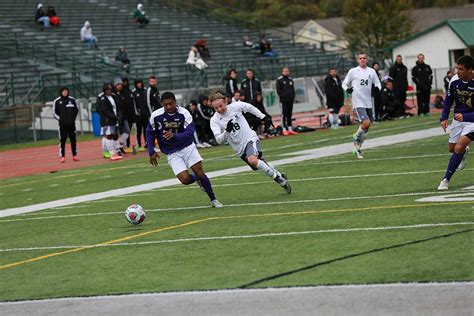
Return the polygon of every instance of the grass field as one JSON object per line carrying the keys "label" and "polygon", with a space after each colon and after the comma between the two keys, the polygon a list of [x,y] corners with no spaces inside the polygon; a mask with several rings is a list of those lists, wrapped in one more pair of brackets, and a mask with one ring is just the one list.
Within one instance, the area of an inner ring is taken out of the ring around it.
{"label": "grass field", "polygon": [[[281,189],[261,173],[248,172],[211,179],[215,192],[225,207],[218,210],[209,208],[207,198],[196,186],[175,186],[0,219],[0,301],[90,295],[230,288],[402,282],[455,281],[474,280],[474,254],[472,246],[474,225],[474,191],[469,187],[474,185],[474,160],[453,177],[450,193],[440,194],[436,189],[449,159],[445,136],[425,139],[367,150],[360,162],[349,154],[285,165],[279,168],[287,172],[293,187],[292,195],[283,195]],[[2,209],[28,205],[172,178],[171,171],[163,158],[160,166],[154,170],[146,161],[132,160],[52,174],[43,174],[0,181]],[[287,158],[285,154],[301,150],[349,142],[354,127],[332,131],[321,131],[265,141],[262,146],[268,160]],[[368,136],[372,138],[438,126],[435,118],[413,118],[376,125]],[[202,151],[206,172],[243,165],[233,156],[230,148],[226,146]],[[124,221],[123,211],[131,203],[140,203],[148,213],[143,225],[133,226]],[[419,198],[456,194],[469,197],[463,201],[448,199],[441,202],[418,202]]]}

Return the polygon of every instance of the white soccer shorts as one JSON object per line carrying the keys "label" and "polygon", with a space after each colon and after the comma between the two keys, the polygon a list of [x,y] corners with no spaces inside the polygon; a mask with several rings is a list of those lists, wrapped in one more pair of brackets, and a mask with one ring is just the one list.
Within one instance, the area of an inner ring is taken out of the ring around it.
{"label": "white soccer shorts", "polygon": [[474,132],[474,123],[472,122],[462,122],[454,120],[453,120],[451,125],[450,128],[450,132],[449,143],[453,144],[457,143],[461,136],[467,135],[468,134]]}
{"label": "white soccer shorts", "polygon": [[194,143],[182,149],[167,156],[169,166],[172,168],[174,174],[177,175],[182,172],[188,169],[195,164],[203,160],[198,151]]}
{"label": "white soccer shorts", "polygon": [[103,126],[105,127],[101,127],[101,135],[103,136],[118,135],[118,128],[115,126]]}

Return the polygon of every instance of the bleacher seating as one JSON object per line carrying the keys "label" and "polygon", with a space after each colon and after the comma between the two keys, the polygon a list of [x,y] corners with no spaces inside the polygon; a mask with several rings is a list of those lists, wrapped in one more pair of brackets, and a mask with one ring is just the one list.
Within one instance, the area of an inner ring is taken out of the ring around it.
{"label": "bleacher seating", "polygon": [[[39,76],[43,74],[52,85],[64,79],[68,82],[79,82],[88,89],[85,93],[93,94],[99,90],[103,80],[110,80],[115,76],[127,76],[133,78],[145,78],[151,75],[157,75],[160,89],[197,88],[202,84],[213,85],[220,84],[225,73],[230,66],[235,66],[242,74],[245,68],[253,66],[261,79],[274,78],[279,74],[283,64],[291,65],[293,75],[316,74],[326,70],[329,65],[335,65],[341,56],[333,54],[326,54],[302,44],[294,44],[277,37],[273,37],[273,43],[280,56],[275,61],[261,56],[256,51],[242,47],[242,37],[247,34],[251,39],[256,38],[257,32],[244,29],[170,7],[160,2],[145,3],[145,9],[152,22],[145,28],[141,28],[133,22],[131,15],[137,4],[137,0],[69,0],[43,1],[44,6],[54,4],[62,23],[59,28],[42,30],[33,20],[37,0],[16,1],[14,6],[0,2],[0,45],[3,61],[0,65],[0,89],[5,86],[12,73],[14,78],[25,77],[13,82],[15,88],[18,80],[18,96],[24,95]],[[205,76],[185,63],[191,45],[205,36],[212,56]],[[113,60],[120,45],[126,47],[132,66],[129,74],[119,67],[105,64],[105,56]],[[93,32],[98,38],[99,50],[89,50],[80,40],[79,32],[86,20],[91,22]],[[0,104],[4,103],[0,95]]]}

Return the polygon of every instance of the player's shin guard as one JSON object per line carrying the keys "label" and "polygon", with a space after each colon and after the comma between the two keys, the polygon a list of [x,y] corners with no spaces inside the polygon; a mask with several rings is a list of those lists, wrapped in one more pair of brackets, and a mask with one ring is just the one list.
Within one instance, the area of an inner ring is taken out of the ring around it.
{"label": "player's shin guard", "polygon": [[199,180],[202,186],[210,199],[210,201],[216,200],[215,194],[214,194],[211,183],[209,179],[205,174],[203,177],[199,178]]}
{"label": "player's shin guard", "polygon": [[366,137],[367,133],[360,125],[356,133],[355,134],[355,141],[359,143],[361,146],[364,141]]}
{"label": "player's shin guard", "polygon": [[108,150],[107,145],[107,138],[103,137],[102,138],[102,148],[103,152],[109,151]]}
{"label": "player's shin guard", "polygon": [[463,153],[458,153],[454,152],[451,157],[450,159],[446,173],[444,177],[446,179],[449,181],[455,172],[459,165],[462,161],[464,155],[464,151]]}
{"label": "player's shin guard", "polygon": [[264,161],[260,160],[258,162],[257,168],[273,179],[276,182],[281,185],[283,180],[284,180],[279,172],[271,165]]}

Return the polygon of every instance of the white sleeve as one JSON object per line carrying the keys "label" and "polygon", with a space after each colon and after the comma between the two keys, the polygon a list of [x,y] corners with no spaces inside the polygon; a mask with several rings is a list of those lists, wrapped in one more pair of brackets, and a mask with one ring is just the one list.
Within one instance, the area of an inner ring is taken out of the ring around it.
{"label": "white sleeve", "polygon": [[265,118],[265,114],[264,114],[257,109],[256,107],[251,104],[244,102],[240,101],[235,103],[238,104],[245,113],[250,113],[261,119]]}
{"label": "white sleeve", "polygon": [[184,126],[185,130],[192,122],[193,124],[193,120],[192,117],[190,113],[187,109],[180,107],[180,111],[184,116],[185,117]]}
{"label": "white sleeve", "polygon": [[217,142],[217,143],[222,144],[225,142],[228,133],[224,130],[222,130],[220,126],[216,117],[217,116],[213,116],[210,121],[210,126],[213,133]]}
{"label": "white sleeve", "polygon": [[342,84],[342,88],[345,90],[346,90],[351,87],[352,87],[351,83],[352,79],[352,69],[351,69],[346,76]]}
{"label": "white sleeve", "polygon": [[380,80],[375,71],[374,69],[373,74],[375,79],[374,80],[374,84],[379,90],[379,92],[382,88]]}
{"label": "white sleeve", "polygon": [[59,115],[57,115],[55,109],[56,111],[56,105],[58,101],[59,98],[58,98],[54,100],[53,105],[53,115],[55,119],[59,121],[60,119]]}

